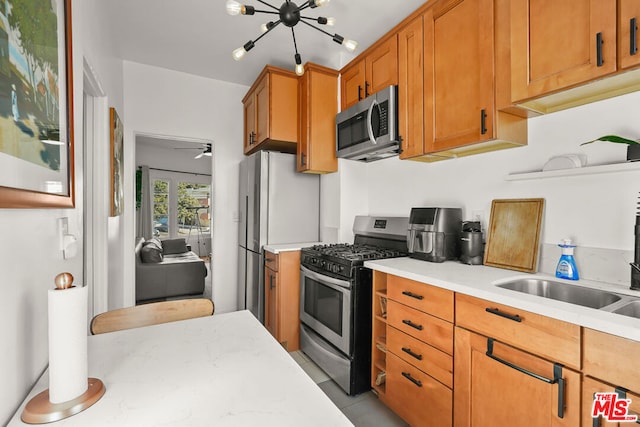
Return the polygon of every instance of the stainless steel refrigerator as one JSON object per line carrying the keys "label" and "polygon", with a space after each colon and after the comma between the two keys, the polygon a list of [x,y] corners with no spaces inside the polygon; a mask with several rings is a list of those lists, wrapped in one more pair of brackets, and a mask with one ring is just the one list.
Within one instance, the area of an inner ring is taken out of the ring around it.
{"label": "stainless steel refrigerator", "polygon": [[249,309],[260,321],[264,323],[264,292],[263,279],[264,271],[263,246],[269,244],[280,244],[304,242],[314,242],[319,240],[320,192],[320,176],[296,173],[296,155],[266,151],[261,151],[245,158],[240,164],[239,249],[238,259],[239,269],[238,277],[239,281],[238,304],[240,309]]}

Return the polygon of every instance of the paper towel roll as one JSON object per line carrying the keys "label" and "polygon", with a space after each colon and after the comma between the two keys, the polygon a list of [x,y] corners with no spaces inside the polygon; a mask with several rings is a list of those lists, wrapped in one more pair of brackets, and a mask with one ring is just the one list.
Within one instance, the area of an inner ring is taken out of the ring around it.
{"label": "paper towel roll", "polygon": [[74,287],[66,289],[56,289],[48,291],[49,359],[49,399],[51,403],[60,403],[75,399],[87,391],[88,385],[87,350],[87,313],[88,291],[87,287]]}

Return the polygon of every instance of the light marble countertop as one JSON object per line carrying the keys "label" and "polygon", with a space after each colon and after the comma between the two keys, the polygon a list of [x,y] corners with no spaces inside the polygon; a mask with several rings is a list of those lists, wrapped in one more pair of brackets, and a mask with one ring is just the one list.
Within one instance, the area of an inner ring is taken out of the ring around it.
{"label": "light marble countertop", "polygon": [[403,257],[364,262],[365,267],[446,289],[536,313],[589,328],[640,341],[640,319],[536,296],[497,287],[496,285],[518,277],[534,278],[542,278],[574,285],[610,291],[640,298],[640,292],[631,290],[625,286],[584,280],[574,281],[558,279],[553,276],[544,274],[531,274],[485,266],[472,266],[453,261],[435,263]]}
{"label": "light marble countertop", "polygon": [[[294,427],[305,426],[354,426],[254,317],[247,310],[201,318],[93,336],[88,340],[89,376],[101,379],[106,389],[104,396],[96,403],[84,411],[69,418],[48,425],[67,426],[215,426],[219,427],[234,426]],[[19,419],[24,406],[34,395],[48,388],[48,372],[45,372],[10,422],[8,426],[27,426]]]}
{"label": "light marble countertop", "polygon": [[266,245],[263,247],[265,251],[269,251],[269,252],[277,254],[281,252],[290,251],[295,251],[307,247],[325,244],[321,242],[304,242],[302,243],[279,244],[271,245]]}

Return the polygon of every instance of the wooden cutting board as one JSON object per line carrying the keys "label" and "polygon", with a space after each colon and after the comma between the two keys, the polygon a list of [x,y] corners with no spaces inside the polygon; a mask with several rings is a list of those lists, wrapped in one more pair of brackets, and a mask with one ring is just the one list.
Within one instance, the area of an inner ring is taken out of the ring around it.
{"label": "wooden cutting board", "polygon": [[490,266],[526,272],[536,272],[539,250],[539,242],[544,205],[544,199],[538,198],[530,199],[498,199],[492,201],[490,220],[485,251],[484,264]]}

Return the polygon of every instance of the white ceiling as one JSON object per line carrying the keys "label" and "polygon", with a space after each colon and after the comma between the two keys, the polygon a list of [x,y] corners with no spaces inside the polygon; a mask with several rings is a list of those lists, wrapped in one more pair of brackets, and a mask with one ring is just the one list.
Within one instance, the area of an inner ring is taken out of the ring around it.
{"label": "white ceiling", "polygon": [[[112,9],[116,47],[122,59],[244,85],[250,86],[266,64],[274,65],[294,70],[294,48],[290,29],[281,24],[258,42],[241,62],[233,61],[231,51],[260,36],[260,24],[274,20],[278,16],[264,14],[229,16],[225,9],[226,0],[108,0]],[[331,0],[330,4],[317,8],[303,10],[303,16],[316,17],[321,16],[337,18],[335,27],[321,26],[326,30],[357,41],[359,45],[355,53],[351,54],[327,36],[302,24],[295,26],[297,44],[303,63],[309,61],[336,69],[347,63],[419,7],[426,0]],[[264,10],[269,8],[254,0],[245,0],[246,4]],[[279,8],[283,0],[266,0],[272,5]]]}

